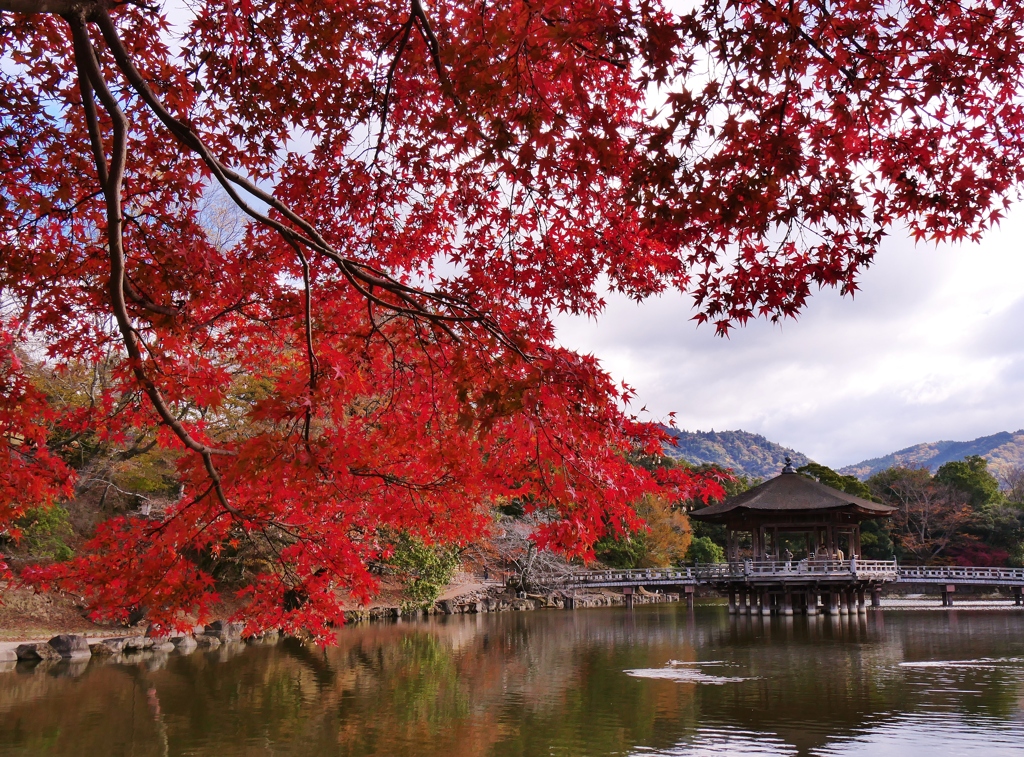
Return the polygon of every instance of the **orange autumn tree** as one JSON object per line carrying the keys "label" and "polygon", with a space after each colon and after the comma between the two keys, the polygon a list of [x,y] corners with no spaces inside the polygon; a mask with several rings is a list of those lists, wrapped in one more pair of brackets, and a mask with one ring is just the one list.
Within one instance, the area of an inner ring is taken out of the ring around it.
{"label": "orange autumn tree", "polygon": [[[181,624],[206,613],[215,593],[207,562],[226,551],[252,550],[265,566],[247,585],[249,627],[306,627],[320,633],[339,616],[339,597],[372,591],[368,562],[387,555],[395,529],[438,543],[466,542],[486,528],[485,503],[515,497],[548,514],[538,542],[587,558],[596,538],[637,528],[633,502],[658,491],[685,498],[719,493],[715,480],[696,473],[665,483],[626,462],[631,451],[656,451],[662,436],[623,412],[628,390],[614,385],[594,361],[555,344],[552,313],[599,314],[604,287],[641,299],[673,287],[695,296],[699,316],[723,331],[754,316],[780,318],[797,314],[815,285],[853,291],[887,229],[898,221],[922,239],[973,238],[1000,218],[1023,179],[1021,3],[710,0],[678,13],[653,0],[586,0],[570,2],[200,0],[187,6],[101,0],[0,0],[0,294],[4,340],[30,332],[52,370],[118,353],[113,385],[74,418],[46,418],[21,406],[17,365],[5,367],[0,420],[7,458],[18,460],[2,490],[4,517],[60,493],[65,472],[37,434],[17,430],[65,423],[129,442],[142,429],[160,427],[160,444],[182,450],[183,498],[160,523],[123,519],[104,525],[79,559],[38,576],[84,594],[98,613],[122,617],[142,606],[158,624]],[[214,234],[203,212],[214,195],[232,204],[246,221],[237,238]],[[261,391],[238,391],[256,378]]]}

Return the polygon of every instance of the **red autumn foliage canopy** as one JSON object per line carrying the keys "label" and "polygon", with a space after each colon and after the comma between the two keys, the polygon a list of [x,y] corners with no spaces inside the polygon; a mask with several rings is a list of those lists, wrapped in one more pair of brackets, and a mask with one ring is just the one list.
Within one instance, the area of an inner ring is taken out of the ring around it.
{"label": "red autumn foliage canopy", "polygon": [[[129,443],[139,429],[160,425],[162,443],[190,451],[180,463],[186,494],[163,522],[120,519],[103,526],[85,555],[47,576],[84,593],[95,608],[117,615],[144,605],[157,623],[185,623],[215,597],[204,559],[247,546],[265,558],[249,589],[251,626],[307,626],[319,631],[338,616],[339,589],[363,598],[373,585],[366,563],[388,552],[388,534],[402,529],[439,543],[467,541],[486,528],[488,503],[515,497],[555,515],[540,541],[584,557],[601,534],[636,527],[632,501],[665,486],[686,498],[721,494],[715,480],[691,474],[660,481],[626,459],[630,451],[656,449],[661,436],[621,411],[629,391],[615,386],[594,361],[556,346],[550,318],[555,311],[598,314],[604,286],[640,298],[674,287],[695,296],[699,316],[723,331],[750,318],[795,316],[815,285],[852,291],[887,229],[901,223],[922,239],[974,238],[1002,215],[1024,178],[1023,3],[853,0],[709,0],[681,13],[649,0],[575,0],[571,2],[210,0],[165,6],[105,0],[0,0],[0,303],[3,307],[0,519],[62,494],[69,474],[46,448],[45,427],[102,428],[105,437]],[[66,419],[33,394],[12,356],[14,333],[40,340],[52,368],[119,356],[113,387]],[[209,211],[214,196],[232,204],[247,221],[236,236],[219,234]]]}

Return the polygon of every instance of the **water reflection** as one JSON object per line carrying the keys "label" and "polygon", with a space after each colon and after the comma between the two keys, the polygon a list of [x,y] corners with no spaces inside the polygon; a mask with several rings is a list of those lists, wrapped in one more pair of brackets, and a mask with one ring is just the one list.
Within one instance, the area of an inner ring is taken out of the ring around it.
{"label": "water reflection", "polygon": [[987,755],[1020,752],[1024,687],[1024,615],[1011,612],[873,612],[865,616],[771,618],[728,616],[722,608],[647,606],[630,613],[617,609],[449,617],[414,623],[370,624],[341,630],[337,647],[325,650],[290,641],[275,645],[233,646],[193,654],[54,665],[0,672],[0,755],[317,755],[454,757],[755,754],[759,755],[958,754],[977,748]]}

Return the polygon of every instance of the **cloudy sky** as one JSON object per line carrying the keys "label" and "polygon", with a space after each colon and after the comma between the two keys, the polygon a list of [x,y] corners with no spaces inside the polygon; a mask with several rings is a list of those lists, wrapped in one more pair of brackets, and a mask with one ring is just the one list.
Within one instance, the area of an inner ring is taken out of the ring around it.
{"label": "cloudy sky", "polygon": [[567,346],[599,356],[606,369],[638,390],[634,411],[646,405],[655,421],[676,410],[678,427],[691,430],[745,429],[792,447],[829,466],[840,467],[920,442],[944,439],[965,440],[1001,431],[1024,428],[1024,254],[1024,207],[1017,207],[1003,224],[980,243],[937,247],[897,238],[890,240],[862,281],[862,290],[851,300],[829,290],[819,293],[799,319],[779,326],[761,321],[736,330],[728,340],[714,336],[713,329],[693,323],[691,302],[680,295],[666,296],[637,305],[624,298],[608,296],[608,309],[597,322],[567,317],[559,319],[559,339]]}

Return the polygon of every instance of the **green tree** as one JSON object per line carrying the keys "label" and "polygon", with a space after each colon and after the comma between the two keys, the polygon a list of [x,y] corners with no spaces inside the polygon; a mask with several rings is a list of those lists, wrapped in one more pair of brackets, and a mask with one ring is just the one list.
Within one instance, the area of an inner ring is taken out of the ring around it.
{"label": "green tree", "polygon": [[852,476],[840,474],[826,466],[812,462],[797,469],[799,473],[803,474],[825,485],[855,496],[870,500],[874,499],[871,490],[867,484]]}
{"label": "green tree", "polygon": [[968,496],[972,508],[978,510],[987,505],[1000,504],[1003,499],[998,480],[988,469],[988,462],[979,455],[971,455],[960,461],[953,461],[943,464],[935,474],[935,480],[943,484],[950,485]]}
{"label": "green tree", "polygon": [[601,562],[611,567],[626,569],[639,568],[648,551],[647,534],[642,532],[616,536],[606,536],[595,543],[594,548],[595,554]]}
{"label": "green tree", "polygon": [[389,563],[405,580],[404,588],[410,607],[425,608],[434,603],[450,582],[460,563],[458,550],[454,547],[431,545],[406,532],[402,532],[394,541],[394,552]]}
{"label": "green tree", "polygon": [[[815,463],[810,463],[798,468],[798,472],[823,484],[852,495],[874,501],[880,501],[879,497],[875,496],[868,484],[852,476],[840,474],[826,466]],[[894,555],[894,545],[891,537],[889,525],[885,520],[865,520],[861,525],[861,556],[871,559],[892,559]]]}
{"label": "green tree", "polygon": [[895,556],[895,546],[891,537],[889,524],[884,519],[874,519],[865,521],[861,525],[861,556],[869,559],[890,560]]}
{"label": "green tree", "polygon": [[686,557],[689,562],[705,564],[724,562],[725,558],[725,552],[723,548],[714,542],[711,538],[705,536],[703,537],[695,537],[691,542]]}

